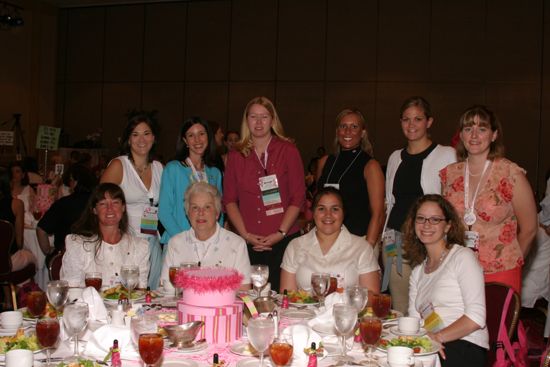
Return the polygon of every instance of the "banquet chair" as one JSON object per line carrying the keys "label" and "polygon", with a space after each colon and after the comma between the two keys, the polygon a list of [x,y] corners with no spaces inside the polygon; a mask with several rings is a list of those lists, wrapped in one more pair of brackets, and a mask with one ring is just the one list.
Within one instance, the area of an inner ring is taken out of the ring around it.
{"label": "banquet chair", "polygon": [[541,367],[550,367],[550,345],[546,350],[541,360]]}
{"label": "banquet chair", "polygon": [[[12,271],[11,255],[10,254],[11,247],[14,240],[15,233],[13,225],[9,222],[4,220],[0,220],[0,284],[5,297],[10,299],[12,308],[17,310],[17,299],[16,294],[17,290],[16,285],[33,278],[36,272],[35,265],[31,263],[21,270],[16,271]],[[9,288],[9,292],[6,292],[6,288]]]}
{"label": "banquet chair", "polygon": [[60,278],[60,271],[62,264],[63,254],[64,256],[64,251],[60,251],[52,257],[49,262],[48,267],[49,276],[50,280],[59,280]]}
{"label": "banquet chair", "polygon": [[[496,346],[502,313],[504,304],[510,287],[504,284],[495,282],[485,283],[486,309],[486,323],[489,335],[489,343],[490,349],[488,353],[486,366],[492,366],[496,358]],[[521,305],[520,298],[517,292],[514,292],[505,320],[508,336],[511,341],[515,333],[518,322]]]}

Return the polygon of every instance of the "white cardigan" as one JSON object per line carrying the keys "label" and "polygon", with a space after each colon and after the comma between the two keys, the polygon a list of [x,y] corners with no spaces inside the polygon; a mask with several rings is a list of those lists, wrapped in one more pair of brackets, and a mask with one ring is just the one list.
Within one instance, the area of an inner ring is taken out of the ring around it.
{"label": "white cardigan", "polygon": [[[423,161],[421,175],[421,186],[424,194],[441,194],[441,184],[439,176],[439,171],[448,165],[456,162],[456,154],[455,149],[449,146],[443,146],[438,144]],[[401,163],[401,153],[403,149],[400,149],[393,152],[389,158],[386,171],[386,222],[384,226],[385,231],[387,224],[392,209],[396,199],[393,195],[393,186],[396,173]]]}

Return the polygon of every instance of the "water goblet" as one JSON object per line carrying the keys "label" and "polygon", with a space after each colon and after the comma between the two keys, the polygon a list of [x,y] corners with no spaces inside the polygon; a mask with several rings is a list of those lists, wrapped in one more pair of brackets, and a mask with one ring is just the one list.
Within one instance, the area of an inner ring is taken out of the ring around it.
{"label": "water goblet", "polygon": [[74,337],[74,352],[73,357],[78,358],[80,357],[78,345],[78,334],[83,331],[86,327],[88,322],[89,310],[88,304],[83,302],[77,302],[70,304],[66,305],[64,309],[63,323],[69,335]]}
{"label": "water goblet", "polygon": [[54,307],[56,311],[59,311],[65,304],[67,302],[69,290],[69,283],[65,280],[55,280],[53,281],[49,281],[47,285],[47,290],[46,292],[49,303]]}
{"label": "water goblet", "polygon": [[342,351],[338,359],[339,361],[343,362],[347,362],[354,359],[347,356],[346,340],[346,336],[350,334],[354,329],[357,322],[357,309],[353,306],[346,304],[335,304],[333,308],[333,314],[336,332],[340,335],[341,339]]}
{"label": "water goblet", "polygon": [[145,333],[139,335],[138,344],[139,353],[144,363],[149,367],[154,366],[158,362],[162,355],[164,347],[164,341],[161,334],[155,333]]}
{"label": "water goblet", "polygon": [[101,290],[102,282],[102,273],[100,272],[89,272],[85,273],[85,283],[86,287],[94,287],[98,292]]}
{"label": "water goblet", "polygon": [[312,273],[311,280],[312,290],[319,300],[319,307],[324,306],[324,298],[329,289],[330,279],[330,274],[326,273]]}
{"label": "water goblet", "polygon": [[368,301],[368,289],[360,286],[352,286],[346,288],[344,295],[344,302],[349,305],[353,306],[357,309],[358,313],[362,311],[365,307]]}
{"label": "water goblet", "polygon": [[277,367],[281,367],[285,366],[289,363],[292,358],[293,352],[293,344],[292,335],[282,334],[277,338],[276,338],[270,346],[269,351],[272,361]]}
{"label": "water goblet", "polygon": [[262,367],[263,366],[264,354],[267,349],[272,342],[274,338],[275,326],[273,320],[271,319],[259,317],[255,319],[250,319],[248,323],[247,330],[248,338],[250,343],[258,352],[260,357],[260,361],[259,366]]}
{"label": "water goblet", "polygon": [[158,329],[157,324],[158,318],[156,315],[146,314],[141,315],[132,317],[130,321],[131,339],[135,346],[139,346],[139,335],[146,333],[156,333]]}
{"label": "water goblet", "polygon": [[363,316],[360,321],[360,333],[367,352],[367,359],[369,362],[368,366],[378,366],[373,356],[373,352],[374,348],[377,344],[380,338],[382,330],[382,323],[380,318],[376,317],[368,316]]}
{"label": "water goblet", "polygon": [[56,345],[60,332],[60,327],[59,320],[55,318],[45,318],[37,320],[36,327],[36,335],[40,346],[46,349],[46,366],[51,366],[51,353],[50,349]]}
{"label": "water goblet", "polygon": [[35,318],[40,318],[45,314],[46,308],[47,299],[46,298],[46,294],[42,291],[32,291],[27,294],[27,309],[30,314]]}
{"label": "water goblet", "polygon": [[253,286],[256,291],[258,299],[261,295],[261,291],[267,283],[269,276],[269,268],[267,265],[257,264],[251,266],[251,274],[250,274]]}
{"label": "water goblet", "polygon": [[134,289],[138,286],[139,280],[139,267],[136,265],[122,265],[120,272],[121,282],[124,287],[128,293],[128,298],[131,306],[132,304],[132,293]]}

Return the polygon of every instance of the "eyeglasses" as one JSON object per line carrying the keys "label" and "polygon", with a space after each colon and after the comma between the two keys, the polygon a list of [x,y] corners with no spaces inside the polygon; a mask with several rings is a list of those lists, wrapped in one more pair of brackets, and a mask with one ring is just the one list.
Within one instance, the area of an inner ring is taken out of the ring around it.
{"label": "eyeglasses", "polygon": [[418,216],[415,217],[415,222],[418,224],[424,224],[427,222],[432,225],[437,225],[442,222],[446,221],[446,218],[438,217],[426,217],[418,215]]}
{"label": "eyeglasses", "polygon": [[267,114],[260,115],[254,114],[249,114],[248,117],[248,119],[253,120],[267,121],[271,116]]}

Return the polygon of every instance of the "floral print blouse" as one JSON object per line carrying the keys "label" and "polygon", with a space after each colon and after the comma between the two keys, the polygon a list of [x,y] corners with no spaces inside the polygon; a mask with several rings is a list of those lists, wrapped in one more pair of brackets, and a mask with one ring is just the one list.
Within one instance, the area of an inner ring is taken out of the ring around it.
{"label": "floral print blouse", "polygon": [[[517,237],[517,219],[512,206],[513,189],[518,175],[522,175],[526,172],[513,162],[503,158],[498,158],[493,161],[488,171],[488,178],[482,181],[474,206],[477,219],[470,230],[478,232],[480,236],[479,249],[479,260],[485,273],[494,273],[513,269],[524,264],[523,258]],[[440,176],[442,184],[442,194],[454,207],[458,211],[459,219],[463,217],[465,211],[464,198],[464,182],[465,162],[459,162],[450,165],[440,171]]]}

